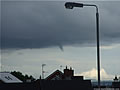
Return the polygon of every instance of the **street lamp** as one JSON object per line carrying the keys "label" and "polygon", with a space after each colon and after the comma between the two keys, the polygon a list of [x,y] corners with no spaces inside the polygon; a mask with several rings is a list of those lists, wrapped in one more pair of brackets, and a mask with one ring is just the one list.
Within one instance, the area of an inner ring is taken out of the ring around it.
{"label": "street lamp", "polygon": [[97,5],[91,4],[75,3],[76,2],[66,2],[65,5],[66,8],[69,9],[73,9],[74,7],[78,7],[89,6],[97,8],[96,9],[96,31],[97,45],[97,62],[98,76],[98,86],[100,89],[100,49],[99,45],[100,47],[99,42],[99,13]]}

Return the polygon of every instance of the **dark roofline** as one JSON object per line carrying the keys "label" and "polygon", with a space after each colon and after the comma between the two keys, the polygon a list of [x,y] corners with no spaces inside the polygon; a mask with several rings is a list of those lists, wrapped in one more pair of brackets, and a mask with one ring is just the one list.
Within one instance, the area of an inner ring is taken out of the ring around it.
{"label": "dark roofline", "polygon": [[59,70],[57,70],[55,71],[47,77],[44,79],[46,80],[56,73],[56,72],[60,72],[63,76],[64,74]]}

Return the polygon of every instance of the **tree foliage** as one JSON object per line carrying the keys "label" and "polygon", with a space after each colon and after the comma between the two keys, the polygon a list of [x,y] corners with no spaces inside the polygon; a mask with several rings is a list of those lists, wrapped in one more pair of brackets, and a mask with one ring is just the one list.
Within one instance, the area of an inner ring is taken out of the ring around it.
{"label": "tree foliage", "polygon": [[31,80],[32,82],[36,80],[35,79],[31,74],[30,76],[26,74],[24,76],[21,72],[17,71],[14,71],[10,73],[19,79],[24,82],[27,82],[27,80]]}

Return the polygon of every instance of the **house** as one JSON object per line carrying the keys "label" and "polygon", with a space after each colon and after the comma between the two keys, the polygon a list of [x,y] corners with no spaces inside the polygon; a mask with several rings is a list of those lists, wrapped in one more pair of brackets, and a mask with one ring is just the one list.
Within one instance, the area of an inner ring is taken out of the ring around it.
{"label": "house", "polygon": [[91,85],[91,80],[85,80],[84,81],[83,76],[74,76],[74,70],[72,68],[68,69],[67,66],[66,67],[63,71],[64,72],[58,71],[60,70],[57,70],[44,79],[37,80],[38,83],[40,83],[40,90],[93,90],[92,83]]}
{"label": "house", "polygon": [[61,71],[57,70],[54,72],[45,79],[46,80],[62,80],[63,79],[63,75],[64,75]]}
{"label": "house", "polygon": [[8,72],[0,72],[0,83],[22,83],[22,81],[17,78],[10,73]]}
{"label": "house", "polygon": [[[57,70],[51,74],[45,79],[38,79],[37,81],[29,83],[16,83],[18,82],[14,83],[1,83],[0,86],[1,84],[0,90],[93,90],[93,88],[90,80],[85,80],[84,81],[83,76],[74,76],[74,70],[71,68],[69,69],[66,67],[63,72],[62,72],[58,70]],[[13,77],[8,76],[10,77],[9,79]],[[5,76],[4,77],[5,79]]]}
{"label": "house", "polygon": [[74,76],[74,71],[70,66],[70,69],[67,68],[67,65],[66,67],[63,72],[63,74],[61,71],[57,70],[48,76],[45,80],[83,80],[83,76]]}

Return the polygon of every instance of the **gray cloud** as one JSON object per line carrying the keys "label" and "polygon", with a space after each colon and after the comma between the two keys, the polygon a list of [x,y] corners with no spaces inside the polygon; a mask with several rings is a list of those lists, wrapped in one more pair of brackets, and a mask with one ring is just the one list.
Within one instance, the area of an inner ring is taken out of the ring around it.
{"label": "gray cloud", "polygon": [[[15,2],[16,1],[7,2],[1,1],[2,5],[1,14],[2,18],[1,22],[2,35],[1,33],[2,41],[2,48],[6,49],[7,48],[41,48],[53,46],[70,45],[76,44],[83,45],[94,45],[96,40],[95,39],[96,35],[95,30],[95,10],[91,8],[77,9],[79,8],[77,8],[73,10],[67,10],[63,7],[65,2],[57,2],[37,1],[31,2],[33,1]],[[120,40],[120,12],[118,12],[120,4],[119,0],[118,2],[93,2],[98,4],[100,9],[100,27],[102,44],[107,44],[120,43],[119,38]],[[114,7],[110,7],[113,6],[114,4]]]}

